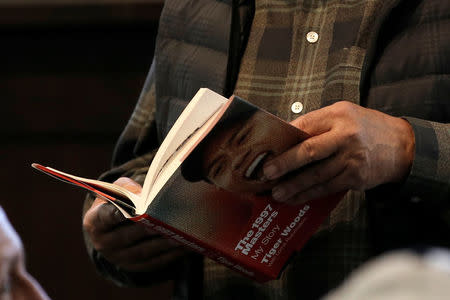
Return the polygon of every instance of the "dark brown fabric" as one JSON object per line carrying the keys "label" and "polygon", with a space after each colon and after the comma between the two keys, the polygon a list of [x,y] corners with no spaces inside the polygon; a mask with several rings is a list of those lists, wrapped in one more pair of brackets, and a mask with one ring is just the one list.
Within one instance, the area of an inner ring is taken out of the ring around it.
{"label": "dark brown fabric", "polygon": [[[293,1],[256,1],[255,11],[247,48],[244,54],[235,90],[235,94],[248,100],[288,121],[308,112],[341,100],[347,100],[359,104],[359,85],[361,70],[370,30],[376,19],[376,12],[382,6],[382,1],[327,1],[323,2]],[[313,238],[308,244],[291,262],[280,279],[261,285],[245,278],[210,260],[205,260],[205,297],[210,299],[257,295],[261,299],[296,299],[301,297],[316,298],[339,283],[348,273],[368,258],[370,246],[368,239],[364,193],[350,192],[323,225],[319,235]],[[299,100],[304,105],[301,113],[293,113],[290,105]],[[319,37],[316,43],[309,43],[306,37],[309,31],[315,31]]]}
{"label": "dark brown fabric", "polygon": [[[331,1],[309,1],[256,0],[262,10],[289,11],[304,15],[303,26],[296,27],[295,18],[282,18],[275,15],[269,21],[280,26],[267,26],[267,22],[257,17],[264,12],[255,12],[254,35],[265,39],[246,48],[246,56],[253,50],[257,59],[252,62],[244,57],[236,91],[239,96],[249,99],[288,120],[296,116],[290,112],[291,97],[296,97],[305,103],[304,113],[344,98],[394,115],[403,116],[412,124],[416,137],[416,154],[411,174],[402,186],[384,186],[368,192],[369,222],[377,229],[370,234],[381,250],[409,244],[416,237],[405,234],[411,227],[427,229],[412,234],[432,232],[435,238],[422,241],[438,243],[447,237],[449,228],[445,227],[450,216],[445,208],[450,198],[450,154],[449,71],[450,47],[449,21],[450,10],[448,1],[430,0],[387,0],[383,2],[374,23],[360,8],[373,5],[374,1],[337,0]],[[193,1],[166,0],[160,26],[154,66],[132,117],[117,145],[112,169],[102,177],[110,181],[124,174],[142,182],[147,167],[158,144],[191,96],[199,87],[208,87],[220,92],[225,90],[228,62],[231,15],[231,1],[201,0]],[[303,264],[312,263],[304,256],[290,265],[297,276],[284,274],[280,286],[268,294],[239,279],[230,280],[227,288],[213,296],[217,299],[230,299],[233,291],[241,289],[250,297],[263,299],[278,294],[280,298],[296,298],[303,290],[298,284],[303,280],[314,283],[305,287],[304,298],[313,298],[341,279],[348,269],[317,269],[315,274],[303,272]],[[302,252],[311,252],[331,260],[335,258],[346,261],[346,266],[356,266],[367,253],[354,249],[362,244],[343,242],[338,253],[334,247],[316,247],[316,245],[339,245],[340,235],[322,234],[316,237],[316,243],[309,243]],[[296,43],[304,42],[304,32],[313,30],[319,33],[319,43],[312,46],[320,49],[299,54],[303,48]],[[359,215],[360,221],[349,223],[342,231],[352,241],[368,238],[354,224],[364,224],[364,215]],[[251,1],[240,1],[240,31],[251,18]],[[131,285],[134,279],[118,269],[99,267],[111,277]],[[313,13],[327,7],[334,17],[330,21],[327,15]],[[427,220],[437,220],[428,227],[424,227],[423,217]],[[320,282],[322,274],[329,276],[326,283]],[[361,77],[360,94],[356,82]],[[243,37],[249,32],[239,32]],[[187,298],[185,291],[180,296]],[[180,285],[182,291],[187,285]],[[182,274],[175,271],[174,276]]]}

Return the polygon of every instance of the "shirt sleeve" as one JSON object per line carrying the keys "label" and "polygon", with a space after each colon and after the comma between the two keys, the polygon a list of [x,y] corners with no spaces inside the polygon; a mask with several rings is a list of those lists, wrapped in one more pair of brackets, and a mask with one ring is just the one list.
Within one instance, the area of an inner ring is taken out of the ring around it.
{"label": "shirt sleeve", "polygon": [[[141,94],[133,112],[115,147],[113,156],[111,169],[100,176],[100,180],[109,182],[113,182],[118,178],[123,176],[131,178],[142,185],[144,181],[148,168],[158,148],[159,144],[156,132],[156,123],[154,118],[155,110],[155,102],[154,70],[152,66],[148,75]],[[99,252],[95,250],[87,234],[84,231],[84,239],[89,255],[100,274],[120,286],[144,286],[170,279],[176,279],[175,276],[184,272],[183,265],[190,262],[179,262],[175,265],[167,269],[156,272],[128,272],[121,269],[107,261]],[[90,207],[95,198],[91,195],[87,195],[83,209],[83,216]],[[173,271],[178,268],[180,272]]]}
{"label": "shirt sleeve", "polygon": [[404,193],[414,201],[420,201],[422,200],[435,202],[435,204],[442,204],[447,205],[450,198],[450,124],[438,123],[410,117],[404,117],[411,125],[413,129],[415,137],[415,154],[412,166],[409,174],[404,185]]}

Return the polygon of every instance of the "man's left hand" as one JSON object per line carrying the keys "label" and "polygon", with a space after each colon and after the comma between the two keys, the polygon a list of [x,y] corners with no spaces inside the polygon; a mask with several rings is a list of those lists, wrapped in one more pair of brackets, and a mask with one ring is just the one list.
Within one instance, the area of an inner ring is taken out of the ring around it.
{"label": "man's left hand", "polygon": [[342,101],[301,116],[290,123],[311,135],[310,138],[295,146],[267,163],[264,167],[264,173],[267,179],[272,180],[277,179],[290,172],[295,171],[294,175],[280,180],[279,184],[271,191],[275,201],[297,204],[316,198],[348,190],[366,190],[381,184],[391,182],[399,182],[407,176],[411,167],[414,155],[414,134],[412,128],[406,120],[388,115],[375,110],[364,108],[346,101]]}

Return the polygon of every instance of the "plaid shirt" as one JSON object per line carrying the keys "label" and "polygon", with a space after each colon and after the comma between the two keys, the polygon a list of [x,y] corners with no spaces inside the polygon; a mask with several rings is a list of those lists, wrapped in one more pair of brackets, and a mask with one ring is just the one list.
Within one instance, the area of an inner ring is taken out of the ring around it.
{"label": "plaid shirt", "polygon": [[[262,107],[283,119],[290,121],[301,115],[338,101],[345,100],[359,103],[359,83],[369,32],[375,20],[381,1],[377,0],[337,1],[288,1],[256,0],[254,17],[247,47],[243,57],[235,91],[235,94]],[[205,298],[216,298],[221,294],[225,300],[248,296],[259,299],[287,299],[316,298],[339,283],[346,275],[369,256],[369,251],[365,202],[363,193],[349,192],[341,203],[332,213],[319,232],[295,258],[284,271],[281,279],[261,285],[244,278],[211,260],[205,260]],[[293,112],[292,105],[298,101],[304,106],[300,113]]]}
{"label": "plaid shirt", "polygon": [[[359,87],[363,64],[369,42],[369,33],[374,29],[378,13],[382,14],[383,9],[401,1],[393,0],[354,0],[306,1],[256,0],[255,12],[248,45],[244,54],[235,90],[236,94],[251,101],[286,120],[290,121],[299,115],[291,111],[292,102],[299,101],[303,104],[302,114],[343,99],[356,103],[360,102]],[[353,269],[369,257],[370,246],[367,230],[368,204],[363,194],[351,192],[333,212],[317,234],[288,266],[279,280],[263,285],[256,284],[208,260],[204,263],[204,298],[225,299],[239,299],[247,297],[262,299],[290,299],[315,298],[335,286]],[[440,197],[448,202],[450,191],[450,138],[449,115],[444,113],[440,122],[433,122],[422,119],[407,118],[413,127],[416,138],[416,153],[411,172],[403,188],[409,192],[423,195],[424,199],[436,199]],[[103,175],[102,179],[111,181],[120,176],[129,176],[141,183],[160,140],[156,135],[159,124],[155,120],[157,98],[155,88],[154,63],[137,106],[116,147],[112,169]],[[93,248],[86,238],[87,246],[99,270],[107,277],[121,284],[134,285],[147,284],[155,280],[155,276],[129,273],[119,270],[107,262]],[[439,14],[446,6],[437,0],[426,0],[427,7],[422,9],[430,19],[438,19]],[[165,19],[163,14],[160,32],[174,22],[172,10],[182,3],[175,1],[166,1],[165,11],[169,17]],[[199,277],[186,275],[181,264],[177,270],[166,270],[170,277],[198,281]],[[182,64],[176,64],[170,74],[185,78],[189,67]],[[441,58],[448,57],[445,47],[430,47],[425,55],[437,55]],[[318,34],[317,42],[309,43],[306,39],[306,34],[312,31]],[[202,39],[209,36],[204,32],[210,25],[198,22],[201,26]],[[430,27],[423,35],[430,39],[435,27]],[[157,48],[157,53],[167,61],[164,50]],[[157,277],[164,281],[167,274],[159,273]],[[85,209],[90,206],[92,199],[87,199]],[[188,259],[185,263],[188,268],[191,263]],[[170,35],[178,32],[172,28]],[[190,14],[186,22],[191,22]]]}

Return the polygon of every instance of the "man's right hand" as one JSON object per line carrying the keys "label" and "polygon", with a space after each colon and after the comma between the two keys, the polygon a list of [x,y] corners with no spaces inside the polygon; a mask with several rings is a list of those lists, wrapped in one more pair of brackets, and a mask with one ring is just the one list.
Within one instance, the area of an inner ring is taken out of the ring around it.
{"label": "man's right hand", "polygon": [[[91,241],[94,248],[105,258],[111,263],[126,271],[132,271],[136,272],[145,271],[154,271],[159,270],[181,258],[189,252],[180,245],[164,238],[147,228],[141,225],[126,219],[116,207],[97,197],[92,205],[87,211],[83,220],[83,226]],[[114,183],[127,189],[134,193],[139,194],[141,190],[141,186],[129,178],[121,177]]]}

